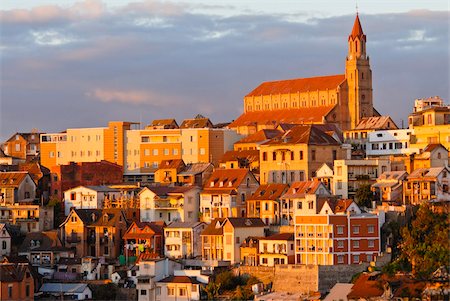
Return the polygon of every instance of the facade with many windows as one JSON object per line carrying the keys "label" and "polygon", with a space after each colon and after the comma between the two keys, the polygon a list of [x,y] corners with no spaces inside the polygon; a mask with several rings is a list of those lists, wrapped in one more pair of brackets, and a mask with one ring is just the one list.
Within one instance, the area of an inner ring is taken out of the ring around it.
{"label": "facade with many windows", "polygon": [[367,213],[362,213],[356,204],[351,200],[331,200],[320,201],[315,203],[312,212],[306,211],[297,213],[295,217],[295,244],[296,264],[303,264],[333,265],[340,264],[357,264],[361,262],[370,262],[374,260],[380,252],[380,226],[379,216]]}

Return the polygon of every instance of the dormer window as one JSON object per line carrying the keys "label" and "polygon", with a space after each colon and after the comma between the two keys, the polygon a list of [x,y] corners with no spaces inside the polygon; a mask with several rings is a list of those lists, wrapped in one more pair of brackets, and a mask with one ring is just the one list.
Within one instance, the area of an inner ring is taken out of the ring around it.
{"label": "dormer window", "polygon": [[223,187],[224,182],[222,180],[219,184],[219,187]]}
{"label": "dormer window", "polygon": [[96,216],[95,213],[92,213],[91,216],[91,220],[94,222],[96,220]]}
{"label": "dormer window", "polygon": [[210,187],[213,187],[215,184],[215,182],[213,181],[210,182]]}
{"label": "dormer window", "polygon": [[108,216],[106,213],[103,217],[103,222],[106,222],[104,223],[108,222]]}

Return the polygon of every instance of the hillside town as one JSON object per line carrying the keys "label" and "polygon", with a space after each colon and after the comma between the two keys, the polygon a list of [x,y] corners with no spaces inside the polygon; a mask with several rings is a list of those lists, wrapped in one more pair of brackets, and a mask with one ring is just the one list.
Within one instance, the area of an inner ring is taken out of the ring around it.
{"label": "hillside town", "polygon": [[13,133],[0,147],[0,287],[0,300],[134,300],[138,301],[189,300],[409,300],[450,300],[449,270],[450,257],[449,236],[450,175],[449,160],[450,138],[450,106],[439,95],[411,98],[407,124],[400,126],[385,112],[376,111],[372,86],[372,75],[364,31],[357,13],[352,26],[348,23],[348,54],[341,60],[345,68],[343,74],[263,82],[243,96],[243,113],[230,122],[218,123],[200,114],[180,121],[166,115],[148,122],[112,121],[105,125],[62,129],[58,132],[31,131]]}

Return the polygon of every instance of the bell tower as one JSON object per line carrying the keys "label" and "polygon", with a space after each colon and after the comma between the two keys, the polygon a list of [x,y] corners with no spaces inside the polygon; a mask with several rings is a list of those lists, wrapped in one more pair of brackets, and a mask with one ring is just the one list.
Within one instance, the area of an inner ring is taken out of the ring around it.
{"label": "bell tower", "polygon": [[350,126],[352,129],[356,127],[362,117],[370,117],[374,115],[372,93],[372,73],[369,62],[369,58],[366,54],[366,36],[363,32],[358,13],[357,12],[352,31],[348,38],[348,54],[346,60],[346,70],[345,74],[348,85],[348,101],[350,122]]}

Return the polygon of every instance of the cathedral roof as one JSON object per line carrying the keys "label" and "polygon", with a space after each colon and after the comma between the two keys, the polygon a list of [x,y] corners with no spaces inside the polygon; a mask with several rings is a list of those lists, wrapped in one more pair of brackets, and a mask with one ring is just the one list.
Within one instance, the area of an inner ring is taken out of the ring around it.
{"label": "cathedral roof", "polygon": [[252,111],[244,113],[229,125],[229,128],[234,128],[242,126],[263,125],[271,125],[275,126],[279,124],[286,123],[300,124],[323,123],[324,118],[330,113],[335,106],[321,106],[319,107],[315,107],[291,109],[284,109],[261,111]]}
{"label": "cathedral roof", "polygon": [[358,14],[357,14],[355,19],[352,31],[349,37],[353,38],[357,37],[361,38],[366,36],[364,34],[363,32],[361,24],[359,18]]}
{"label": "cathedral roof", "polygon": [[344,73],[339,75],[323,76],[318,77],[304,78],[285,80],[276,81],[264,82],[254,89],[253,91],[246,95],[246,97],[253,96],[257,96],[275,94],[287,94],[292,93],[312,91],[332,89],[335,90],[345,79]]}

